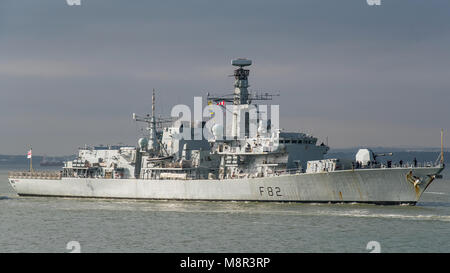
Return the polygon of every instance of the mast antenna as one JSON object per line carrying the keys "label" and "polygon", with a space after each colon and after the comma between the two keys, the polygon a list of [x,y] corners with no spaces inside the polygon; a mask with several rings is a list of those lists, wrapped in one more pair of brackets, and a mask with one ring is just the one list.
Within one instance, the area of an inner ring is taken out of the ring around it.
{"label": "mast antenna", "polygon": [[152,117],[155,117],[155,90],[153,87],[152,98]]}
{"label": "mast antenna", "polygon": [[444,165],[444,142],[443,144],[444,140],[443,137],[444,133],[442,128],[441,130],[441,160],[440,160],[442,165],[443,163]]}

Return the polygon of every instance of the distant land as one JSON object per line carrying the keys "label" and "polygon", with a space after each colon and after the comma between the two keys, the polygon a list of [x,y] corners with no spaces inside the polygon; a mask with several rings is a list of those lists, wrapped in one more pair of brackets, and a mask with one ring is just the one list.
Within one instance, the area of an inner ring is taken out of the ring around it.
{"label": "distant land", "polygon": [[[378,147],[367,147],[377,153],[387,153],[392,152],[393,156],[378,157],[379,162],[385,162],[390,159],[393,162],[397,162],[401,160],[405,162],[412,162],[416,158],[418,162],[436,162],[440,155],[440,148],[434,148],[406,147],[404,148]],[[332,149],[324,156],[327,158],[339,158],[354,159],[356,152],[361,148],[368,148],[366,147],[353,147],[351,148],[342,148]],[[25,166],[29,164],[29,159],[27,159],[26,155],[0,155],[0,166],[17,165],[23,165]],[[68,155],[66,156],[46,156],[47,160],[58,160],[64,161],[76,159],[76,155]],[[39,163],[43,160],[44,156],[40,155],[33,155],[33,166],[39,166]],[[450,162],[450,149],[444,149],[444,158],[445,162]]]}
{"label": "distant land", "polygon": [[[367,148],[379,153],[382,152],[436,152],[440,153],[441,150],[440,147],[407,147],[409,146],[403,147],[384,147],[380,146],[378,147],[360,147],[338,148],[333,148],[328,152],[353,152],[357,153],[358,149]],[[444,152],[450,152],[450,148],[445,148],[444,146]]]}
{"label": "distant land", "polygon": [[[0,166],[19,165],[25,165],[25,166],[29,164],[29,160],[26,155],[0,155]],[[65,156],[47,156],[33,155],[32,159],[33,161],[33,166],[39,166],[40,162],[43,161],[44,157],[48,160],[63,161],[72,160],[76,158],[76,156],[75,155]]]}
{"label": "distant land", "polygon": [[[441,149],[439,148],[408,147],[406,148],[388,147],[355,147],[351,148],[332,149],[324,156],[327,158],[341,158],[354,159],[357,151],[361,148],[367,148],[371,149],[375,153],[393,153],[393,156],[385,156],[377,158],[378,161],[383,162],[390,160],[394,163],[397,163],[401,160],[406,163],[407,162],[412,162],[415,157],[417,161],[422,163],[425,162],[436,162],[440,157]],[[444,149],[444,163],[450,162],[450,149]]]}

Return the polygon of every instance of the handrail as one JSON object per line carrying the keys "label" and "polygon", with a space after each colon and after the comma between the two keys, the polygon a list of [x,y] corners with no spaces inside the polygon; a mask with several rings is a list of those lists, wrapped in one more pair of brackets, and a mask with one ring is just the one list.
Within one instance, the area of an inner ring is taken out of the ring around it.
{"label": "handrail", "polygon": [[27,171],[10,171],[8,174],[8,178],[23,179],[23,178],[30,179],[45,179],[60,180],[63,174],[59,171],[31,171],[33,172]]}

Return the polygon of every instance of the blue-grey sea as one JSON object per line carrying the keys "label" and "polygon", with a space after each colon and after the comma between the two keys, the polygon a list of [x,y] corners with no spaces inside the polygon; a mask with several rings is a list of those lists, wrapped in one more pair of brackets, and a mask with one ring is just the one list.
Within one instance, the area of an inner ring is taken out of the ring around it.
{"label": "blue-grey sea", "polygon": [[450,252],[450,173],[448,169],[444,171],[444,179],[435,180],[416,206],[389,206],[354,204],[309,204],[287,203],[150,201],[137,201],[28,197],[18,197],[7,182],[7,170],[27,169],[25,165],[0,165],[0,252],[69,252],[73,251],[90,252],[240,252],[346,252],[367,253],[374,249],[367,246],[375,244],[380,252]]}

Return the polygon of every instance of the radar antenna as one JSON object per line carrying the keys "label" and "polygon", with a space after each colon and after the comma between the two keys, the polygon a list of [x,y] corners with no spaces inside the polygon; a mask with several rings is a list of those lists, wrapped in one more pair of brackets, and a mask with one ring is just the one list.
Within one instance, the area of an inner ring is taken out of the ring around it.
{"label": "radar antenna", "polygon": [[264,100],[272,100],[276,96],[280,96],[279,92],[276,94],[270,94],[267,92],[264,93],[260,92],[249,92],[248,87],[250,86],[248,83],[249,69],[245,69],[243,68],[249,66],[253,63],[251,60],[243,58],[232,59],[231,64],[239,69],[235,69],[233,75],[235,78],[234,88],[235,86],[234,92],[230,94],[218,95],[211,95],[208,91],[207,96],[207,100],[213,102],[223,107],[225,103],[233,103],[233,105],[250,104],[252,101],[257,100],[261,101]]}

